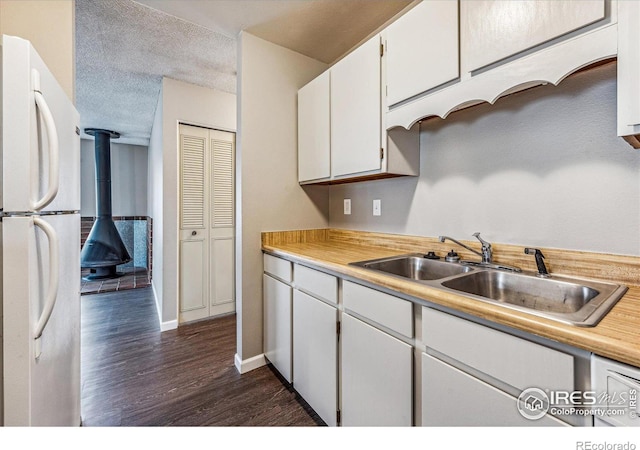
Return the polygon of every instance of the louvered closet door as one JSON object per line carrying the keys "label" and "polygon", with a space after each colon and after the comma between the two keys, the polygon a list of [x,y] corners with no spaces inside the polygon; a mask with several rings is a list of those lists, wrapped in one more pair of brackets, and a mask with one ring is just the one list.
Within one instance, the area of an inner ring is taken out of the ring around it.
{"label": "louvered closet door", "polygon": [[180,322],[202,319],[209,316],[208,287],[209,274],[208,221],[207,207],[209,203],[207,182],[209,131],[202,128],[180,125],[180,197],[179,288]]}
{"label": "louvered closet door", "polygon": [[235,134],[180,124],[180,241],[179,282],[180,322],[186,322],[235,311],[234,272],[234,180]]}
{"label": "louvered closet door", "polygon": [[210,170],[211,180],[209,216],[210,244],[210,314],[216,315],[235,311],[234,272],[234,178],[235,134],[216,130],[209,130],[210,154]]}

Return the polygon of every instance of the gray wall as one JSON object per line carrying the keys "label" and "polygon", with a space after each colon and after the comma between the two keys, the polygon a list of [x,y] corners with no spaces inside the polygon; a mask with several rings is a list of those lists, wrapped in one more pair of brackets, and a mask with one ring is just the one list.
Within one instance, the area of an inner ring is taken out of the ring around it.
{"label": "gray wall", "polygon": [[[147,185],[148,151],[147,147],[127,144],[122,144],[112,141],[111,146],[112,196],[112,207],[114,216],[147,216]],[[94,140],[81,139],[81,216],[96,216],[95,164]]]}
{"label": "gray wall", "polygon": [[237,352],[242,361],[262,353],[262,261],[260,233],[264,231],[311,228],[325,228],[328,224],[328,189],[324,187],[300,188],[297,179],[297,90],[325,69],[326,65],[302,55],[243,32],[239,40],[238,71],[238,117],[236,214],[237,218],[236,260]]}
{"label": "gray wall", "polygon": [[[558,87],[550,86],[540,87],[501,99],[493,106],[485,104],[455,113],[445,120],[435,119],[423,122],[421,134],[421,171],[419,177],[366,182],[330,187],[330,226],[334,227],[425,236],[451,235],[456,238],[473,240],[471,234],[478,230],[490,241],[515,244],[636,255],[640,255],[640,153],[616,136],[616,65],[612,63],[565,79]],[[382,199],[382,217],[372,217],[372,199]],[[343,215],[343,198],[352,198],[352,216]]]}

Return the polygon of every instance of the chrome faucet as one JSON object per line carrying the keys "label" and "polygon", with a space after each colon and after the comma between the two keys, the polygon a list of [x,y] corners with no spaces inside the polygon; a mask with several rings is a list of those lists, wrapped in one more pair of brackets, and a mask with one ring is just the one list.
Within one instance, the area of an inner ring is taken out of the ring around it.
{"label": "chrome faucet", "polygon": [[477,232],[472,235],[475,237],[481,242],[482,246],[482,252],[479,252],[471,248],[455,239],[448,236],[439,236],[439,240],[444,243],[446,239],[449,240],[468,250],[469,251],[474,253],[481,257],[483,263],[492,264],[492,251],[491,244],[480,237],[480,232]]}
{"label": "chrome faucet", "polygon": [[484,240],[480,237],[480,232],[477,232],[472,235],[475,237],[479,240],[482,245],[482,249],[481,247],[482,253],[482,262],[491,264],[492,262],[492,248],[490,243]]}
{"label": "chrome faucet", "polygon": [[447,240],[451,241],[464,248],[471,252],[476,254],[479,256],[484,259],[483,254],[471,248],[455,239],[448,236],[439,236],[439,241],[443,243]]}
{"label": "chrome faucet", "polygon": [[506,270],[516,272],[521,272],[521,269],[516,267],[499,264],[494,264],[492,258],[493,256],[491,244],[480,237],[480,232],[477,232],[472,235],[479,240],[482,246],[480,252],[448,236],[439,236],[439,241],[444,243],[447,239],[455,243],[473,253],[481,257],[481,262],[473,261],[459,261],[463,264],[480,266],[503,270]]}

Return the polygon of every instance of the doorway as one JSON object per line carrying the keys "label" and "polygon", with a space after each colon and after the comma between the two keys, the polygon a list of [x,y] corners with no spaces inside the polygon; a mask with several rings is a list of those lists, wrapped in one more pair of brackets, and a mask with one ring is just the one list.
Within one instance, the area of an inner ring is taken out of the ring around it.
{"label": "doorway", "polygon": [[234,178],[235,156],[235,133],[185,124],[179,124],[180,215],[179,220],[179,278],[178,282],[179,324],[235,312],[234,253]]}

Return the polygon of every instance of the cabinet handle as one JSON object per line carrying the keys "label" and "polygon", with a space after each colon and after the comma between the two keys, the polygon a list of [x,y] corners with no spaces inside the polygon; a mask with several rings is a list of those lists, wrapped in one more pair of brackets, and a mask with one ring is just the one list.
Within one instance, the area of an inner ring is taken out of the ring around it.
{"label": "cabinet handle", "polygon": [[193,236],[196,236],[197,234],[197,230],[196,232],[195,230],[191,232],[192,237]]}

